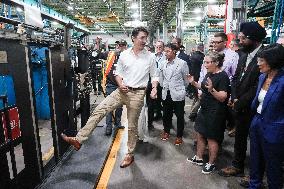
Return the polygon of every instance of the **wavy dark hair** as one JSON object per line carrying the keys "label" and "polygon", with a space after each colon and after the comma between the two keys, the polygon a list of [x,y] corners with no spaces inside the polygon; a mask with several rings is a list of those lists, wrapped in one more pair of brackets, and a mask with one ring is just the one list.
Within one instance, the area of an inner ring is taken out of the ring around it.
{"label": "wavy dark hair", "polygon": [[281,69],[284,65],[284,48],[282,45],[278,44],[272,44],[270,45],[265,47],[261,50],[258,52],[257,57],[265,59],[267,63],[271,69]]}
{"label": "wavy dark hair", "polygon": [[149,33],[148,30],[144,27],[137,27],[133,29],[131,36],[132,37],[136,38],[138,36],[139,32],[145,32],[147,35],[148,37]]}
{"label": "wavy dark hair", "polygon": [[174,44],[172,43],[168,43],[164,46],[167,47],[175,51],[178,51],[178,47]]}

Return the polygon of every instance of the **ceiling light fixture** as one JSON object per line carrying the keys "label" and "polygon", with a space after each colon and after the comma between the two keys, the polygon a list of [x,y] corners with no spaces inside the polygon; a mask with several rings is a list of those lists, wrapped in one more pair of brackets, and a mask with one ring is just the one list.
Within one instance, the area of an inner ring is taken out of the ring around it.
{"label": "ceiling light fixture", "polygon": [[137,19],[138,17],[139,19],[139,15],[136,11],[132,16],[132,17]]}
{"label": "ceiling light fixture", "polygon": [[198,14],[202,12],[201,8],[197,7],[192,11],[196,14]]}
{"label": "ceiling light fixture", "polygon": [[139,7],[137,3],[133,3],[130,7],[132,9],[138,9]]}
{"label": "ceiling light fixture", "polygon": [[203,19],[199,16],[195,18],[196,20],[201,21]]}
{"label": "ceiling light fixture", "polygon": [[18,7],[15,9],[19,12],[22,12],[24,10],[22,8]]}
{"label": "ceiling light fixture", "polygon": [[211,4],[216,2],[216,0],[207,0],[208,4]]}

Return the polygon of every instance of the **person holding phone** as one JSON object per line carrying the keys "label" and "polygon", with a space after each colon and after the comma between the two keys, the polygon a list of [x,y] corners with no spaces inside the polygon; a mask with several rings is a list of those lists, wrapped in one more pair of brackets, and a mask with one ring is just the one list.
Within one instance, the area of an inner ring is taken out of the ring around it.
{"label": "person holding phone", "polygon": [[[198,89],[202,89],[202,93],[200,101],[201,108],[198,113],[195,126],[195,130],[197,131],[197,153],[191,158],[186,159],[194,164],[202,166],[203,165],[202,173],[207,174],[211,173],[215,168],[215,162],[217,158],[219,147],[223,140],[226,120],[226,108],[229,95],[228,93],[230,85],[230,81],[228,76],[225,71],[222,71],[222,67],[224,59],[224,53],[221,54],[215,51],[207,53],[204,59],[204,65],[207,70],[207,73],[201,84],[195,81],[193,75],[188,75],[189,83]],[[206,142],[208,142],[209,152],[209,162],[204,165],[203,158],[204,153],[206,146]]]}

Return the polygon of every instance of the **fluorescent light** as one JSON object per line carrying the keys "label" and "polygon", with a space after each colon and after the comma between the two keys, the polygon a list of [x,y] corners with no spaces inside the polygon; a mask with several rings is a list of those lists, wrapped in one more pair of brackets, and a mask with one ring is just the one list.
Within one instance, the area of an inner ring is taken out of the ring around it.
{"label": "fluorescent light", "polygon": [[137,3],[133,3],[130,7],[132,9],[138,9],[139,7]]}
{"label": "fluorescent light", "polygon": [[24,10],[22,8],[18,7],[15,9],[19,12],[22,12]]}
{"label": "fluorescent light", "polygon": [[196,20],[201,21],[203,19],[199,16],[195,18]]}
{"label": "fluorescent light", "polygon": [[189,21],[190,22],[185,22],[184,25],[188,27],[192,27],[197,25],[197,23]]}
{"label": "fluorescent light", "polygon": [[67,10],[73,10],[73,7],[71,6],[66,7],[69,9]]}
{"label": "fluorescent light", "polygon": [[209,4],[214,3],[217,1],[215,0],[207,0]]}
{"label": "fluorescent light", "polygon": [[54,25],[58,25],[59,23],[55,21],[53,21],[52,24]]}
{"label": "fluorescent light", "polygon": [[140,15],[136,12],[131,16],[134,18],[139,18]]}
{"label": "fluorescent light", "polygon": [[201,8],[198,7],[194,9],[193,12],[197,14],[200,13],[201,13],[202,9],[201,11]]}

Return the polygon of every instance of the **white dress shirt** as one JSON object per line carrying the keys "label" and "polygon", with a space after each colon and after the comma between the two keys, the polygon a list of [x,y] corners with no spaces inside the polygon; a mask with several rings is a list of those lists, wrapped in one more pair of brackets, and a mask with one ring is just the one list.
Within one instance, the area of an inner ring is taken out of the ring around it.
{"label": "white dress shirt", "polygon": [[155,55],[145,49],[141,51],[140,51],[138,55],[135,55],[132,48],[129,48],[121,53],[117,64],[116,72],[115,74],[119,76],[123,79],[123,84],[129,87],[136,88],[142,87],[146,87],[149,80],[149,73],[151,77],[151,81],[158,81],[159,79],[159,74],[156,67],[155,56]]}
{"label": "white dress shirt", "polygon": [[260,44],[255,50],[248,54],[246,62],[246,68],[255,56],[259,50],[262,46],[262,44]]}
{"label": "white dress shirt", "polygon": [[266,90],[265,92],[265,90],[261,88],[261,90],[260,90],[258,98],[259,104],[257,108],[257,113],[261,114],[263,104],[265,96],[266,96],[267,92]]}
{"label": "white dress shirt", "polygon": [[166,62],[166,60],[167,60],[165,55],[163,52],[161,55],[155,54],[156,58],[155,61],[156,59],[156,64],[159,74],[159,82],[160,86],[162,86],[163,80],[162,71],[163,67]]}
{"label": "white dress shirt", "polygon": [[259,50],[262,46],[262,44],[260,44],[255,50],[248,54],[246,62],[246,65],[242,74],[241,77],[243,77],[247,68],[249,64],[253,59]]}

